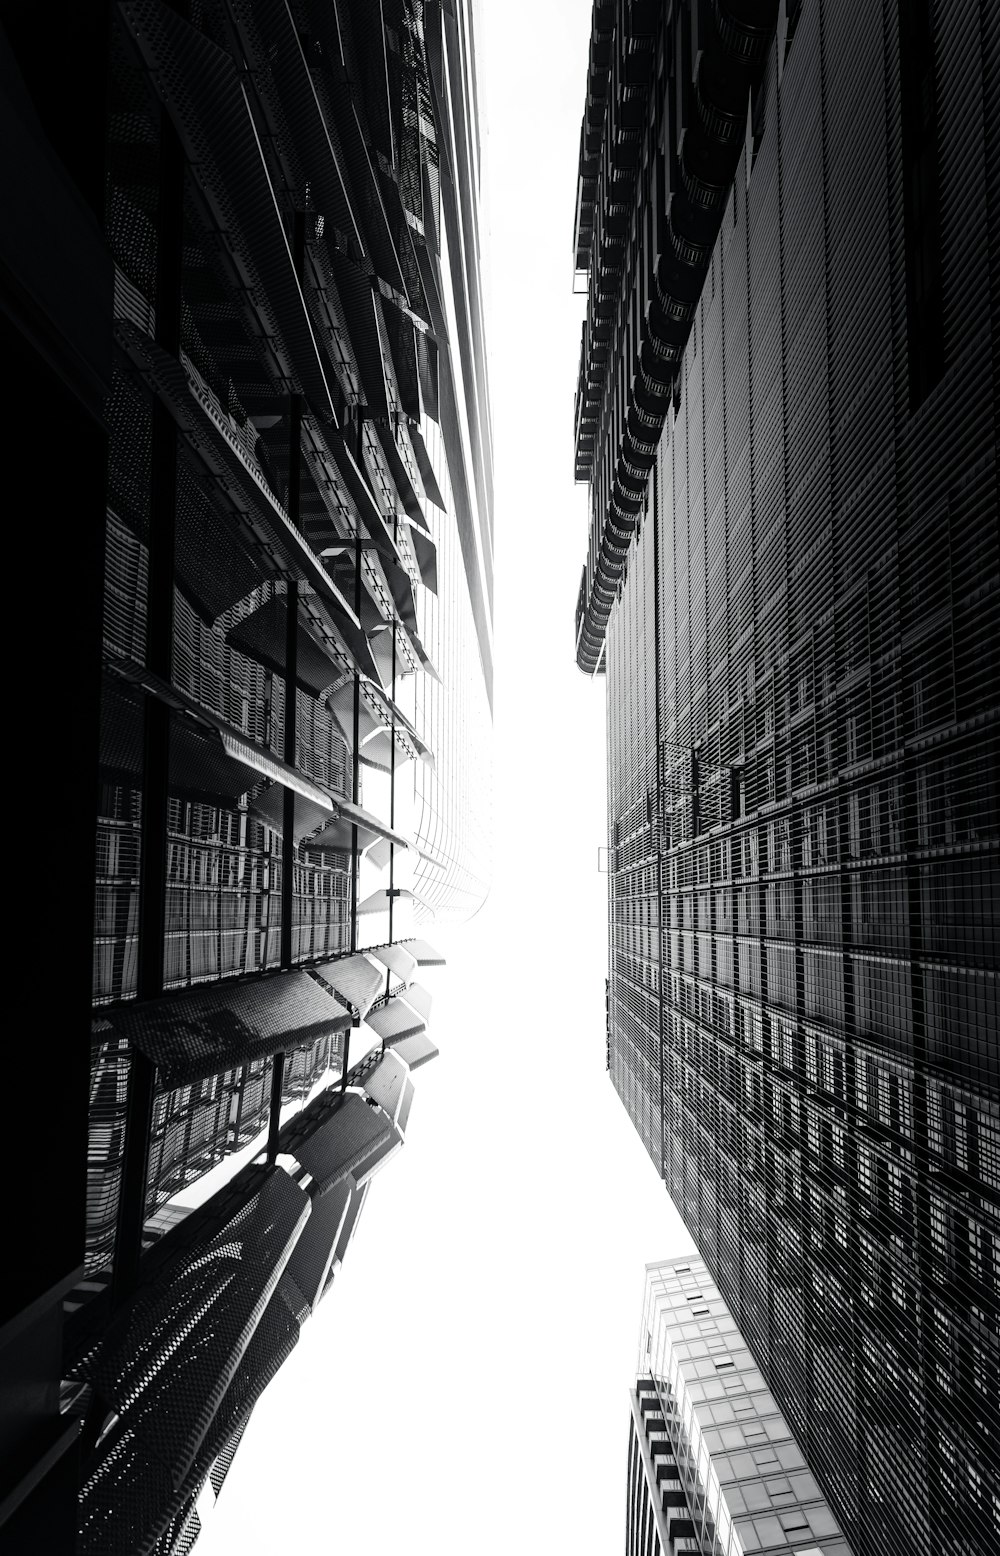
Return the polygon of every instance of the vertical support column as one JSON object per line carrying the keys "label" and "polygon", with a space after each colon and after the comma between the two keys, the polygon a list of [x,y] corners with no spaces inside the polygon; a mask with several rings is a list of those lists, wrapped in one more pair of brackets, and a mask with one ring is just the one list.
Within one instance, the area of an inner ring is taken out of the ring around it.
{"label": "vertical support column", "polygon": [[[139,1000],[153,999],[163,991],[166,900],[169,763],[171,715],[167,705],[149,695],[144,704],[142,845],[140,858],[137,993]],[[148,559],[146,666],[168,682],[172,673],[177,477],[177,427],[162,402],[153,403],[150,467],[150,522]],[[128,1297],[137,1280],[145,1212],[146,1186],[155,1083],[155,1065],[133,1048],[128,1081],[124,1152],[115,1246],[112,1303],[117,1306]],[[156,342],[175,359],[179,355],[183,256],[183,207],[185,160],[179,139],[165,110],[160,118],[160,166],[156,289]]]}
{"label": "vertical support column", "polygon": [[[396,746],[395,711],[397,668],[397,622],[394,614],[392,630],[391,693],[393,708],[390,721],[390,827],[395,828],[395,784]],[[390,840],[389,859],[389,886],[388,899],[389,925],[388,932],[389,944],[394,942],[394,908],[395,894],[394,871],[394,845]],[[398,540],[398,515],[394,515],[393,528],[394,541]],[[387,981],[386,992],[389,992],[390,973],[387,968]]]}
{"label": "vertical support column", "polygon": [[657,938],[657,1044],[659,1076],[660,1140],[660,1176],[669,1185],[665,1156],[665,1085],[663,957],[663,877],[664,813],[661,748],[661,695],[660,640],[661,632],[659,510],[659,461],[654,464],[652,477],[653,511],[654,666],[654,703],[656,803],[654,817],[656,853],[656,902],[655,923]]}
{"label": "vertical support column", "polygon": [[[360,728],[360,671],[356,665],[354,680],[352,762],[352,801],[357,806],[360,802],[360,763],[359,750]],[[357,951],[358,941],[358,900],[359,866],[358,830],[355,822],[352,826],[352,850],[350,928],[350,949],[352,953]],[[360,530],[356,534],[355,551],[355,575],[354,606],[355,614],[360,617],[362,540]]]}
{"label": "vertical support column", "polygon": [[[298,629],[298,584],[292,579],[286,586],[285,697],[285,712],[283,738],[283,759],[289,766],[295,766],[297,751],[297,651]],[[282,970],[288,970],[293,964],[293,926],[295,847],[294,837],[295,821],[295,792],[286,786],[283,793],[280,960]],[[297,431],[298,419],[292,417]]]}
{"label": "vertical support column", "polygon": [[[360,670],[356,665],[354,681],[352,769],[352,800],[355,805],[360,804],[360,761],[359,750],[360,728]],[[358,842],[358,830],[355,822],[352,826],[351,916],[350,931],[350,948],[352,953],[358,950],[358,893],[360,864]],[[362,585],[361,568],[363,549],[360,527],[356,533],[355,554],[354,600],[354,614],[360,618]],[[359,408],[358,412],[356,453],[359,470],[364,470],[364,412]]]}
{"label": "vertical support column", "polygon": [[[287,785],[283,792],[280,956],[281,970],[292,968],[294,957],[295,859],[295,793]],[[290,579],[286,585],[286,629],[284,650],[285,696],[283,739],[283,759],[294,768],[297,760],[297,661],[298,639],[298,583]],[[288,480],[287,505],[289,516],[296,527],[300,524],[302,398],[292,390],[288,403]],[[276,1157],[283,1087],[285,1056],[280,1050],[273,1057],[267,1152],[267,1163],[272,1165]],[[296,274],[301,281],[304,258],[304,212],[296,211],[293,216],[292,255]]]}

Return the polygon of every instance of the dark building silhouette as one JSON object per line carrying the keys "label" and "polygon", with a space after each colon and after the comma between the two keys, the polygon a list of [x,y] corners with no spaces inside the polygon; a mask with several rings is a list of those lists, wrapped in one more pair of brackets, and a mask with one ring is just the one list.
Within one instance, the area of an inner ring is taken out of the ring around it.
{"label": "dark building silhouette", "polygon": [[590,482],[590,536],[575,625],[580,669],[606,673],[609,817],[608,1062],[612,1080],[856,1555],[979,1553],[998,1547],[997,1198],[1000,1176],[997,1100],[998,558],[996,441],[998,212],[997,31],[993,6],[714,2],[594,5],[575,237],[577,266],[589,285],[576,409],[576,477]]}
{"label": "dark building silhouette", "polygon": [[635,1389],[630,1392],[626,1556],[738,1556],[757,1552],[764,1556],[816,1556],[851,1556],[850,1548],[703,1261],[689,1256],[648,1266]]}
{"label": "dark building silhouette", "polygon": [[31,1028],[4,1076],[16,1112],[3,1136],[10,1209],[0,1330],[0,1547],[21,1552],[86,1553],[187,1552],[256,1402],[339,1268],[373,1173],[404,1139],[414,1069],[435,1055],[418,968],[441,962],[420,927],[475,912],[488,891],[492,666],[491,434],[480,289],[479,162],[471,8],[428,1],[147,0],[60,17],[14,0],[0,36],[4,224],[0,240],[0,321],[10,396],[8,489],[19,511],[8,557],[17,595],[8,614],[11,730],[20,750],[11,957]]}

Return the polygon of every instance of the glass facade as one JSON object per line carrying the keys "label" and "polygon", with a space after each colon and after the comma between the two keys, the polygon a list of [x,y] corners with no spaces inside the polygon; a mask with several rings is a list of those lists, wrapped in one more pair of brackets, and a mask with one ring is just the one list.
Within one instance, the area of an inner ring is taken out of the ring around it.
{"label": "glass facade", "polygon": [[577,406],[577,475],[591,483],[591,537],[576,619],[580,667],[606,673],[609,795],[608,1064],[611,1078],[852,1547],[859,1553],[983,1552],[1000,1541],[997,1465],[998,915],[998,762],[995,188],[989,173],[998,120],[981,7],[934,8],[912,38],[904,7],[785,4],[673,8],[669,24],[626,6],[596,5],[577,219],[577,262],[590,287]]}

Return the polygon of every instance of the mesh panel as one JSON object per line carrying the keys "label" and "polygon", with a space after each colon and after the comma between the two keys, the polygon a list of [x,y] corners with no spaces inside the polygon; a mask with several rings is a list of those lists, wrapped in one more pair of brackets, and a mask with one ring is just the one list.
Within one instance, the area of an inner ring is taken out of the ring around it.
{"label": "mesh panel", "polygon": [[142,1289],[124,1313],[112,1322],[99,1349],[82,1360],[79,1369],[116,1411],[141,1452],[154,1456],[179,1485],[190,1469],[309,1212],[308,1200],[287,1175],[276,1168],[213,1235],[173,1255]]}
{"label": "mesh panel", "polygon": [[314,1307],[320,1296],[334,1253],[341,1226],[354,1189],[349,1181],[340,1184],[313,1200],[310,1218],[296,1245],[285,1274],[293,1280],[310,1308]]}
{"label": "mesh panel", "polygon": [[[287,626],[287,608],[284,598],[275,597],[229,629],[228,641],[243,653],[279,674],[284,674],[285,645]],[[300,685],[317,696],[336,681],[344,672],[343,658],[332,648],[326,653],[316,639],[299,622],[297,636],[296,673]]]}
{"label": "mesh panel", "polygon": [[176,565],[179,585],[195,609],[210,623],[249,594],[263,579],[261,564],[242,547],[232,515],[220,513],[217,497],[185,451],[178,460],[178,495],[176,540]]}
{"label": "mesh panel", "polygon": [[323,1193],[350,1175],[358,1176],[396,1135],[391,1124],[380,1109],[371,1107],[357,1094],[342,1095],[332,1088],[318,1097],[283,1129],[280,1136],[280,1150],[295,1157],[314,1179]]}
{"label": "mesh panel", "polygon": [[322,964],[312,969],[315,976],[323,980],[345,1004],[363,1016],[382,991],[384,975],[363,956],[352,956]]}
{"label": "mesh panel", "polygon": [[418,966],[445,966],[445,958],[426,941],[418,939],[402,942],[405,948],[416,960]]}
{"label": "mesh panel", "polygon": [[320,985],[303,972],[294,971],[257,981],[235,984],[204,986],[116,1011],[107,1018],[118,1036],[135,1044],[155,1063],[162,1080],[169,1085],[187,1084],[284,1047],[315,1041],[349,1025],[349,1017]]}
{"label": "mesh panel", "polygon": [[421,1033],[425,1028],[425,1023],[402,998],[397,998],[369,1012],[365,1019],[368,1024],[385,1043],[392,1042]]}
{"label": "mesh panel", "polygon": [[393,1051],[403,1059],[411,1071],[438,1056],[438,1051],[424,1031],[393,1044]]}

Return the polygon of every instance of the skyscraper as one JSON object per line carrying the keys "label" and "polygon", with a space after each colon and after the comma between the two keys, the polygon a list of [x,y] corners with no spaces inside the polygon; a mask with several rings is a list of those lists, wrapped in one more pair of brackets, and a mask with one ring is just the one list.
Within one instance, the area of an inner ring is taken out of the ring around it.
{"label": "skyscraper", "polygon": [[630,1396],[626,1556],[747,1556],[757,1552],[772,1556],[851,1556],[850,1549],[702,1260],[687,1256],[647,1267],[636,1385]]}
{"label": "skyscraper", "polygon": [[608,1056],[611,1078],[855,1552],[903,1555],[993,1549],[998,1537],[997,1213],[1000,1143],[997,1107],[998,579],[996,434],[998,69],[992,7],[719,1],[710,5],[595,4],[577,199],[576,264],[589,286],[576,407],[576,477],[590,483],[590,538],[576,614],[577,663],[607,685],[609,902]]}
{"label": "skyscraper", "polygon": [[5,1165],[25,1227],[12,1233],[8,1306],[1,1318],[0,1544],[33,1552],[71,1550],[79,1515],[80,1550],[182,1552],[197,1536],[199,1501],[220,1485],[253,1405],[339,1268],[373,1173],[404,1138],[413,1069],[435,1055],[418,968],[442,960],[417,930],[475,912],[488,892],[493,654],[491,427],[483,338],[474,24],[471,5],[250,0],[142,0],[57,27],[36,6],[11,7],[0,84],[4,131],[3,332],[18,399],[10,427],[22,469],[45,482],[58,547],[41,548],[38,514],[24,510],[10,558],[19,581],[34,580],[35,653],[22,625],[7,655],[19,668],[11,707],[32,807],[60,830],[55,876],[23,826],[13,876],[24,897],[12,949],[28,990],[45,1000],[45,1078],[36,1036],[18,1057],[10,1095],[38,1098],[46,1124],[27,1110],[7,1130]]}

